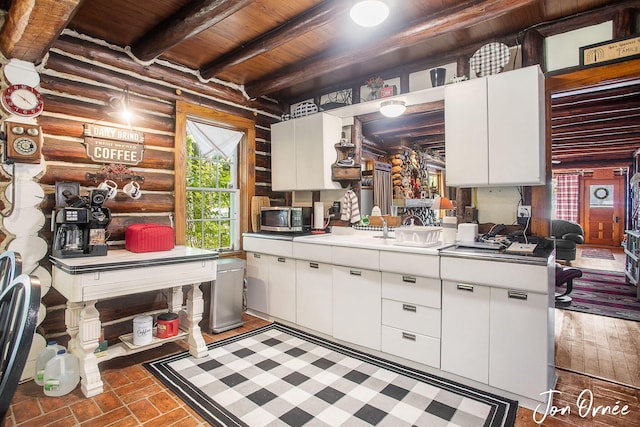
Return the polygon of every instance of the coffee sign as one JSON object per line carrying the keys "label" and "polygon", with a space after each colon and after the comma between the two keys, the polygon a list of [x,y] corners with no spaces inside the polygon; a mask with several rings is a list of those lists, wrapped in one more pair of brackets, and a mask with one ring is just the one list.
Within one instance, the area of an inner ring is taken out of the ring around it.
{"label": "coffee sign", "polygon": [[123,129],[90,124],[84,124],[84,138],[88,156],[96,162],[105,163],[118,163],[130,165],[136,165],[142,161],[144,150],[144,133],[127,129]]}

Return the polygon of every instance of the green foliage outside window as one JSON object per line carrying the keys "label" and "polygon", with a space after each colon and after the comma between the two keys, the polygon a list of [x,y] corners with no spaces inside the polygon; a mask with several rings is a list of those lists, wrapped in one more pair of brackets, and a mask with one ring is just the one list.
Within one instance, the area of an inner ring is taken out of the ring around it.
{"label": "green foliage outside window", "polygon": [[206,249],[225,250],[233,249],[232,223],[236,221],[234,207],[236,198],[235,179],[232,175],[234,169],[235,155],[227,159],[217,154],[206,158],[202,157],[197,143],[191,135],[187,135],[186,184],[187,188],[186,199],[186,240],[187,246]]}

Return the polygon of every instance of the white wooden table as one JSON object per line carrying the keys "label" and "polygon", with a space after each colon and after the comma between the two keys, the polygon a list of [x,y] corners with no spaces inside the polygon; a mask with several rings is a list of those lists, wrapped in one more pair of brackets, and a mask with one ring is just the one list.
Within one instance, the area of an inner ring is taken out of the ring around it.
{"label": "white wooden table", "polygon": [[[196,357],[206,356],[207,349],[198,323],[202,320],[204,302],[199,285],[203,282],[215,280],[217,252],[178,246],[169,251],[136,253],[125,250],[110,250],[106,256],[71,258],[51,258],[53,266],[53,287],[68,299],[65,314],[65,321],[70,340],[68,346],[70,352],[79,358],[82,392],[87,398],[103,392],[103,384],[98,366],[99,362],[151,348],[176,339],[185,338],[189,345],[189,352]],[[156,340],[146,346],[133,346],[124,342],[109,346],[107,354],[97,359],[94,351],[99,344],[101,325],[99,313],[94,304],[99,300],[130,295],[154,290],[164,290],[167,297],[169,312],[180,313],[180,328],[187,332],[165,340]],[[188,287],[186,308],[183,310],[183,285]]]}

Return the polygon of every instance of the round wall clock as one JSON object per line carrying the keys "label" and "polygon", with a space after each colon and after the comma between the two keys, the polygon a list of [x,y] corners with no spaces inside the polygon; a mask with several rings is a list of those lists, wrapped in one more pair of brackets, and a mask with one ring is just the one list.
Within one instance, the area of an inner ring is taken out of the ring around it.
{"label": "round wall clock", "polygon": [[2,92],[1,103],[4,109],[13,114],[25,117],[36,117],[42,113],[44,105],[42,95],[34,88],[25,84],[16,84],[8,87]]}

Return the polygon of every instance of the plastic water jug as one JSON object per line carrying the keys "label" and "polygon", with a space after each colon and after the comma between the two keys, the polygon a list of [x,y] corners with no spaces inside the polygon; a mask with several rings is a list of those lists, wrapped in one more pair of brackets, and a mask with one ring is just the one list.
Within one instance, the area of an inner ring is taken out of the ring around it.
{"label": "plastic water jug", "polygon": [[65,349],[63,346],[56,344],[58,343],[54,340],[48,342],[46,347],[41,351],[36,360],[34,380],[37,385],[44,386],[44,374],[46,363],[51,359],[57,355],[58,350]]}
{"label": "plastic water jug", "polygon": [[69,393],[76,387],[80,380],[79,371],[79,365],[77,357],[67,352],[63,349],[60,349],[55,357],[49,360],[45,366],[44,379],[44,393],[48,396],[62,396]]}

